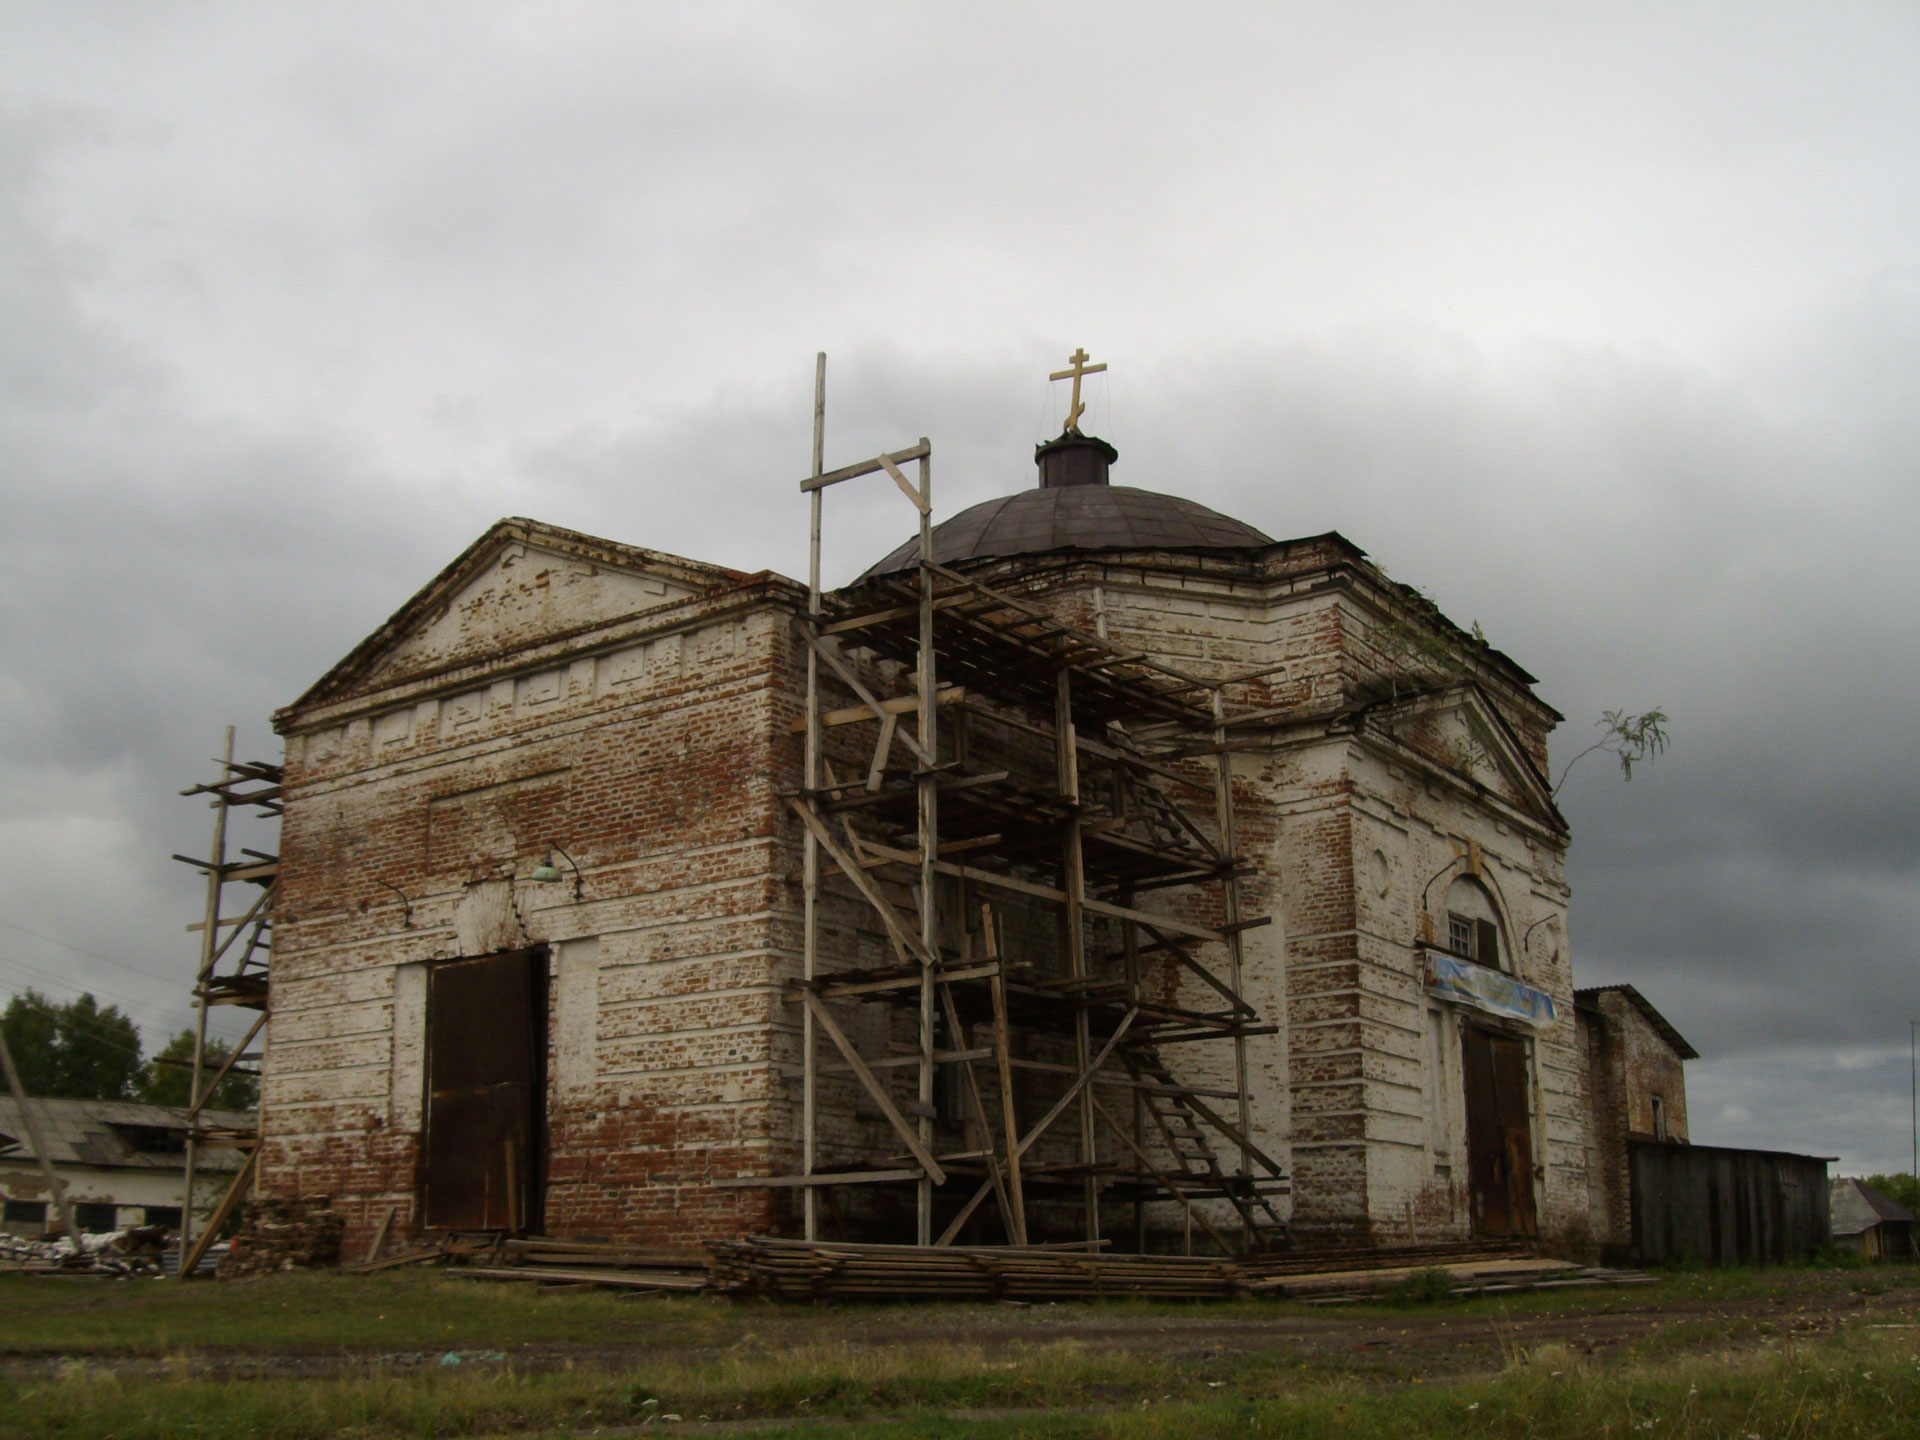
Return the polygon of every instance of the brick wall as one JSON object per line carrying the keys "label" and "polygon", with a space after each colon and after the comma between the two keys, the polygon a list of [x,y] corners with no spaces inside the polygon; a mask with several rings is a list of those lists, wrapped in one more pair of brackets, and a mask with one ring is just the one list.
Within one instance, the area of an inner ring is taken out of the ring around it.
{"label": "brick wall", "polygon": [[1683,1057],[1625,991],[1605,988],[1581,993],[1579,1009],[1580,1031],[1590,1077],[1592,1144],[1595,1174],[1592,1190],[1592,1227],[1597,1242],[1615,1252],[1626,1249],[1631,1240],[1630,1163],[1628,1141],[1656,1139],[1654,1097],[1664,1102],[1667,1141],[1684,1144],[1689,1140]]}
{"label": "brick wall", "polygon": [[[390,1204],[413,1225],[424,1076],[424,970],[432,961],[538,942],[551,947],[548,1229],[662,1243],[794,1226],[795,1192],[714,1186],[715,1178],[786,1173],[798,1167],[799,1014],[782,993],[801,956],[800,833],[779,792],[797,785],[801,668],[787,621],[803,597],[784,582],[673,571],[655,591],[628,575],[611,603],[578,570],[520,552],[517,569],[418,643],[397,632],[358,682],[285,711],[288,804],[265,1084],[263,1183],[271,1191],[333,1194],[349,1219],[349,1254]],[[1335,536],[1243,557],[1156,555],[1002,561],[981,575],[1114,640],[1206,676],[1267,672],[1232,689],[1235,708],[1284,712],[1229,758],[1241,850],[1259,866],[1244,887],[1244,914],[1274,917],[1244,937],[1244,994],[1280,1033],[1246,1042],[1254,1139],[1291,1170],[1296,1230],[1395,1241],[1466,1233],[1458,1016],[1425,994],[1418,967],[1423,888],[1435,873],[1468,860],[1498,904],[1514,970],[1553,996],[1561,1019],[1531,1040],[1541,1216],[1548,1233],[1570,1237],[1588,1225],[1588,1109],[1564,927],[1564,828],[1530,781],[1556,718],[1513,664],[1436,619]],[[821,1165],[857,1165],[899,1152],[899,1141],[849,1074],[822,1074]],[[834,966],[885,964],[886,940],[864,903],[831,877],[823,894],[823,948]],[[835,1012],[868,1055],[911,1048],[911,1018],[848,1002]],[[1233,1082],[1231,1044],[1182,1045],[1168,1057],[1183,1080],[1224,1088]],[[840,1197],[856,1227],[900,1225],[898,1197],[870,1191]],[[553,843],[580,863],[584,890],[524,878]],[[1177,1004],[1206,1004],[1201,982],[1154,961],[1148,981]],[[1050,919],[1003,905],[1012,944],[1048,951]],[[1072,1155],[1069,1119],[1035,1153],[1038,1164]],[[937,1148],[967,1147],[965,1120],[943,1116]],[[840,767],[865,766],[854,734],[833,732]],[[1148,1206],[1150,1228],[1176,1230],[1181,1214],[1171,1203]],[[1036,1116],[1052,1083],[1029,1071],[1021,1083]],[[896,1099],[912,1096],[912,1066],[888,1072]],[[1035,1037],[1027,1059],[1059,1060]]]}
{"label": "brick wall", "polygon": [[[474,662],[282,714],[287,741],[283,857],[263,1098],[263,1188],[280,1193],[330,1193],[348,1218],[348,1253],[393,1205],[403,1232],[414,1225],[424,1090],[425,968],[434,961],[539,943],[550,947],[547,1228],[554,1234],[602,1234],[667,1245],[777,1224],[767,1192],[713,1187],[711,1180],[790,1165],[793,1099],[777,1065],[778,983],[792,951],[792,904],[782,879],[795,847],[774,792],[794,782],[797,747],[780,721],[794,715],[791,586],[762,584],[689,599],[664,592],[649,610],[582,627],[562,646],[519,643]],[[561,883],[526,879],[552,845],[579,863],[582,895]]]}

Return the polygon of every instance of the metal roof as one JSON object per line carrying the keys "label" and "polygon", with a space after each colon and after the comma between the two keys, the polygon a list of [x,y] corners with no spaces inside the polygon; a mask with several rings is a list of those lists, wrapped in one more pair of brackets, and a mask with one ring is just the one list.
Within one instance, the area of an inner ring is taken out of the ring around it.
{"label": "metal roof", "polygon": [[1831,1230],[1835,1236],[1860,1234],[1884,1222],[1911,1223],[1917,1218],[1907,1209],[1860,1180],[1845,1177],[1833,1179],[1831,1189]]}
{"label": "metal roof", "polygon": [[[1190,550],[1263,548],[1274,543],[1265,533],[1190,500],[1135,488],[1096,484],[1080,484],[1050,488],[1035,488],[975,504],[933,528],[933,560],[944,566],[975,559],[1070,550]],[[897,548],[867,571],[862,578],[909,569],[918,562],[918,541],[914,538]]]}
{"label": "metal roof", "polygon": [[1683,1060],[1700,1059],[1699,1053],[1655,1007],[1631,984],[1616,984],[1575,990],[1576,1008],[1596,1009],[1599,995],[1610,993],[1620,994],[1642,1014],[1649,1024]]}
{"label": "metal roof", "polygon": [[[183,1162],[178,1150],[142,1148],[135,1138],[142,1131],[176,1132],[184,1140],[189,1111],[184,1107],[162,1106],[139,1102],[29,1097],[27,1103],[53,1165],[178,1170]],[[0,1096],[0,1160],[33,1162],[16,1100]],[[205,1128],[252,1130],[253,1116],[237,1112],[203,1110],[199,1119]],[[235,1169],[239,1159],[234,1151],[210,1150],[200,1163],[212,1170]]]}

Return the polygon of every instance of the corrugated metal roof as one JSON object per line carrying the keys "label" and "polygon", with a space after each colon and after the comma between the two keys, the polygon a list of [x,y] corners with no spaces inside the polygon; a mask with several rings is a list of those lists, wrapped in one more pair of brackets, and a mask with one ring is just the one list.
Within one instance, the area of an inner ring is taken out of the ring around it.
{"label": "corrugated metal roof", "polygon": [[[28,1104],[53,1164],[60,1166],[177,1170],[182,1163],[179,1151],[143,1149],[129,1132],[145,1130],[178,1131],[183,1139],[188,1121],[188,1109],[137,1102],[29,1097]],[[32,1162],[17,1102],[8,1096],[0,1098],[0,1159]],[[200,1112],[203,1127],[252,1130],[255,1117],[245,1113],[207,1110]],[[214,1170],[237,1168],[237,1154],[225,1148],[206,1151],[205,1166]]]}
{"label": "corrugated metal roof", "polygon": [[[1129,487],[1092,484],[1027,490],[974,505],[932,528],[933,560],[942,565],[974,559],[1069,550],[1186,550],[1263,548],[1275,543],[1259,530],[1187,499]],[[865,577],[911,568],[918,560],[917,537],[897,548],[865,573]]]}

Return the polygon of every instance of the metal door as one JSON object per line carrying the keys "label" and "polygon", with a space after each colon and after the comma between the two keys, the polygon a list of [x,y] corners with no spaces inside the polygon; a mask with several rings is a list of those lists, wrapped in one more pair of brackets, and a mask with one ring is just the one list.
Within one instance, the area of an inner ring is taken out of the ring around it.
{"label": "metal door", "polygon": [[547,971],[545,950],[534,949],[443,963],[429,970],[427,1108],[423,1154],[424,1224],[429,1229],[541,1230],[541,1214]]}
{"label": "metal door", "polygon": [[1476,1231],[1484,1235],[1533,1237],[1537,1235],[1527,1057],[1523,1041],[1470,1025],[1464,1028],[1464,1072],[1467,1114],[1469,1181]]}

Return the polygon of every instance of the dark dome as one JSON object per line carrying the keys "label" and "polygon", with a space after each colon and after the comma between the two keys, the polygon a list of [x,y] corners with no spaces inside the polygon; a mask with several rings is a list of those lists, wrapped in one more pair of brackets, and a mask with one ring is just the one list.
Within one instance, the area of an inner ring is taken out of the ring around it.
{"label": "dark dome", "polygon": [[[1190,500],[1140,489],[1097,483],[1031,489],[976,504],[932,528],[933,560],[948,565],[965,560],[1069,550],[1160,549],[1186,550],[1259,548],[1275,543],[1260,531]],[[918,538],[907,541],[867,571],[863,578],[913,567],[918,561]]]}

